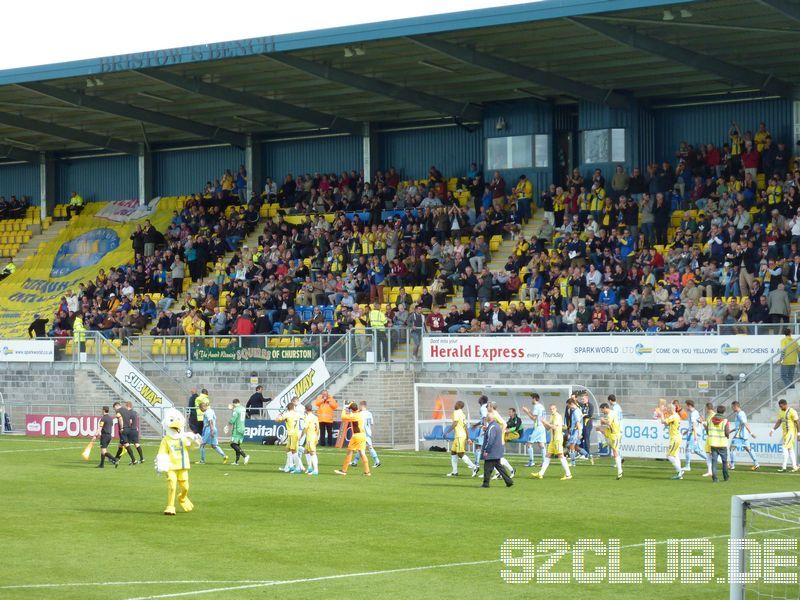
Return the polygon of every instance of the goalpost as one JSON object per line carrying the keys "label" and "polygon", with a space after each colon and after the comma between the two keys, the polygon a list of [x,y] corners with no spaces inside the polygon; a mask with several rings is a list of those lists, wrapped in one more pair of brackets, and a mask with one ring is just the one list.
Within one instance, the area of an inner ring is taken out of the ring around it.
{"label": "goalpost", "polygon": [[731,530],[728,561],[730,585],[730,600],[759,599],[800,599],[800,559],[798,540],[800,533],[800,492],[784,492],[733,496],[731,504]]}
{"label": "goalpost", "polygon": [[434,446],[446,446],[451,438],[444,439],[443,433],[450,423],[455,402],[461,400],[465,405],[464,410],[470,425],[478,420],[478,398],[485,394],[489,400],[497,403],[499,412],[505,417],[509,408],[515,408],[522,421],[524,429],[532,428],[533,423],[521,410],[521,406],[531,407],[530,393],[537,392],[540,396],[541,402],[545,407],[554,403],[558,408],[559,412],[563,414],[566,402],[572,393],[589,392],[596,419],[598,414],[598,404],[593,394],[583,386],[577,384],[555,385],[492,385],[417,383],[414,387],[415,433],[415,449],[419,451]]}

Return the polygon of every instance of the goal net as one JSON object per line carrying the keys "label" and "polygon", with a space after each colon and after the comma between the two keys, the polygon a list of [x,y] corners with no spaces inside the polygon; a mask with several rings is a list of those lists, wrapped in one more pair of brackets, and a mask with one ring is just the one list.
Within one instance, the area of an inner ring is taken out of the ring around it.
{"label": "goal net", "polygon": [[[563,414],[566,402],[572,393],[582,393],[587,389],[579,385],[546,385],[534,386],[512,385],[489,385],[416,383],[415,388],[415,441],[417,450],[425,450],[435,447],[446,448],[452,439],[452,433],[449,433],[446,440],[444,434],[451,422],[455,403],[459,400],[464,402],[464,411],[470,424],[476,423],[479,418],[479,409],[478,400],[481,395],[486,395],[490,401],[496,402],[501,415],[506,416],[509,408],[515,408],[523,423],[523,434],[517,444],[508,447],[507,451],[522,452],[527,433],[533,426],[533,422],[521,410],[522,406],[531,407],[531,392],[539,393],[542,404],[546,407],[554,403],[558,408],[559,412]],[[589,392],[597,416],[598,406],[594,396]],[[477,430],[470,430],[470,439],[478,435]]]}
{"label": "goal net", "polygon": [[731,537],[729,547],[730,600],[757,599],[761,600],[788,599],[800,599],[800,559],[798,538],[800,534],[800,492],[787,492],[733,496],[731,507]]}

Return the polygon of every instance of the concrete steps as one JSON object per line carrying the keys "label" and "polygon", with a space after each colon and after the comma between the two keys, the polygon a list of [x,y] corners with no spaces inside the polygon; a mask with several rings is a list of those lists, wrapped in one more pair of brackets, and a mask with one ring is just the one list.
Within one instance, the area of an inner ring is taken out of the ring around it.
{"label": "concrete steps", "polygon": [[[240,248],[246,245],[253,250],[258,247],[258,238],[261,233],[259,226],[261,222],[260,220],[254,231],[243,239]],[[183,293],[190,292],[195,298],[201,291],[204,285],[209,285],[213,280],[213,275],[207,275],[202,281],[191,283],[188,289]],[[235,252],[227,252],[223,258],[226,265],[233,257]]]}
{"label": "concrete steps", "polygon": [[[213,279],[213,274],[209,274],[202,281],[189,283],[189,286],[184,288],[183,293],[191,293],[193,297],[197,297],[201,292],[203,287],[210,284]],[[240,248],[246,245],[252,248],[258,248],[258,238],[262,231],[259,227],[263,221],[259,221],[254,232],[245,237]],[[124,346],[119,349],[125,356],[133,356],[138,352],[146,352],[150,350],[148,349],[134,347],[133,343],[129,346]],[[143,331],[145,335],[155,326],[156,319],[152,319],[147,325]],[[234,255],[234,252],[227,252],[224,256],[225,264],[228,264]],[[180,297],[177,303],[180,304]]]}
{"label": "concrete steps", "polygon": [[58,221],[53,223],[48,229],[42,230],[39,225],[34,225],[30,227],[34,234],[28,242],[21,247],[14,260],[18,266],[22,265],[27,259],[37,254],[40,245],[48,243],[55,239],[68,225],[70,221]]}
{"label": "concrete steps", "polygon": [[[503,268],[508,258],[508,256],[512,254],[520,235],[528,239],[533,235],[538,235],[544,224],[543,212],[539,211],[532,218],[527,225],[522,227],[519,234],[513,238],[503,239],[498,249],[492,252],[492,258],[486,266],[492,271],[497,271]],[[463,296],[460,286],[448,304],[454,303],[458,305],[463,304]]]}

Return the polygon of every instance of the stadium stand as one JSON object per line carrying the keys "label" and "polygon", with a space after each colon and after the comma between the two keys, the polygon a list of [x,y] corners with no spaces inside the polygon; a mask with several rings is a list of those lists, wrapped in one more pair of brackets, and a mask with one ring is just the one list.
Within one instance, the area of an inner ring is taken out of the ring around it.
{"label": "stadium stand", "polygon": [[[774,144],[763,123],[757,133],[728,131],[730,144],[680,144],[675,163],[651,164],[626,174],[620,166],[609,183],[598,169],[585,178],[577,169],[564,181],[554,183],[537,195],[525,176],[508,185],[497,172],[487,184],[474,165],[460,177],[447,178],[433,165],[425,180],[402,180],[396,170],[379,171],[367,182],[360,173],[285,175],[279,186],[269,177],[260,195],[254,192],[246,204],[242,185],[230,171],[195,195],[162,200],[161,207],[175,206],[163,231],[139,224],[131,233],[132,262],[98,274],[60,299],[48,334],[69,337],[75,312],[83,312],[87,326],[123,343],[132,335],[316,334],[371,326],[371,310],[381,311],[388,329],[408,328],[410,312],[420,305],[429,331],[487,333],[671,331],[701,333],[743,324],[787,321],[800,277],[800,165],[791,162],[783,143]],[[12,248],[28,236],[26,226],[39,222],[33,208],[23,218],[1,222],[3,248]]]}

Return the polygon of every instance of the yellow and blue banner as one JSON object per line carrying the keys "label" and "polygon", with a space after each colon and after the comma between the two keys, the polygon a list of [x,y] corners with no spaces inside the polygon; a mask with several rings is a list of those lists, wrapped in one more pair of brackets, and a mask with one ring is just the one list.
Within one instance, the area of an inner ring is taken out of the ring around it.
{"label": "yellow and blue banner", "polygon": [[133,263],[133,252],[130,237],[137,225],[142,225],[147,217],[158,231],[165,231],[176,203],[169,201],[174,199],[162,198],[156,211],[142,218],[122,223],[102,218],[100,214],[106,207],[106,203],[97,202],[87,204],[80,216],[69,224],[55,239],[45,245],[32,257],[17,268],[16,272],[0,282],[0,338],[27,338],[29,326],[37,312],[43,318],[52,320],[61,299],[69,289],[77,294],[79,284],[95,279],[100,269],[108,270]]}

